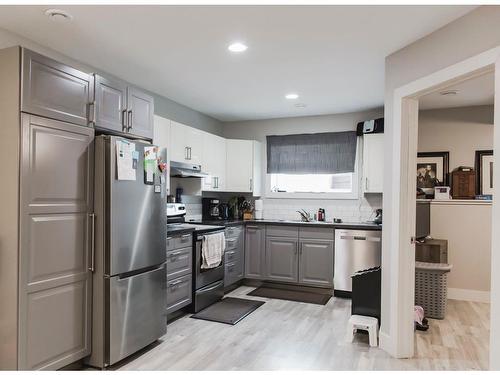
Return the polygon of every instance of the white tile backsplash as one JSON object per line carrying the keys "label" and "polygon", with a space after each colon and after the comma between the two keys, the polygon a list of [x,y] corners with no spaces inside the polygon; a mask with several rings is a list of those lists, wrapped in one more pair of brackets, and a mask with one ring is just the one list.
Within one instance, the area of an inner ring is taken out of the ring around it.
{"label": "white tile backsplash", "polygon": [[303,209],[313,215],[321,208],[325,209],[326,221],[332,221],[334,217],[342,219],[345,222],[362,222],[371,220],[375,217],[374,210],[378,208],[382,208],[382,197],[380,194],[363,197],[357,200],[323,200],[301,199],[283,199],[263,198],[263,215],[264,219],[271,219],[294,220],[301,219],[296,210]]}

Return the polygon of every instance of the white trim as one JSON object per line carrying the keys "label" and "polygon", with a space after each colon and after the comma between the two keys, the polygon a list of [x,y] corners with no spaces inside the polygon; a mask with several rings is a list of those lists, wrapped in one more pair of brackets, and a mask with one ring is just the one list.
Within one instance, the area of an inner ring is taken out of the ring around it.
{"label": "white trim", "polygon": [[[384,331],[385,339],[381,341],[381,347],[395,357],[400,358],[411,357],[414,353],[414,335],[408,328],[413,319],[413,302],[409,296],[414,289],[414,281],[408,276],[414,273],[414,254],[411,250],[410,239],[413,234],[414,228],[411,224],[411,203],[415,198],[414,192],[409,197],[408,172],[414,169],[414,163],[409,151],[416,154],[416,148],[411,138],[418,125],[410,124],[418,116],[408,116],[407,110],[412,110],[413,103],[407,99],[418,97],[465,78],[482,74],[497,62],[500,52],[499,46],[400,87],[394,90],[392,114],[393,118],[392,128],[393,132],[392,144],[393,152],[391,160],[385,159],[392,169],[393,183],[392,195],[384,194],[384,198],[391,201],[391,236],[383,241],[382,257],[387,254],[390,261],[388,272],[382,272],[383,283],[382,294],[390,293],[389,298],[383,296],[382,301],[389,301],[390,321],[390,330],[388,334]],[[500,239],[494,234],[492,240],[492,249],[496,249],[500,243]],[[495,134],[495,144],[500,150],[500,138]],[[490,345],[490,357],[494,356],[494,345]],[[498,83],[500,75],[496,75],[497,81],[496,92],[500,92]],[[492,292],[496,289],[492,277]],[[498,114],[500,109],[495,106],[495,113]],[[498,204],[493,202],[493,212]],[[499,122],[499,118],[495,115],[495,123]],[[492,257],[492,267],[496,264]],[[386,289],[388,285],[392,286]]]}
{"label": "white trim", "polygon": [[468,301],[475,302],[479,302],[490,303],[490,291],[484,291],[465,289],[452,288],[448,288],[447,295],[448,299]]}

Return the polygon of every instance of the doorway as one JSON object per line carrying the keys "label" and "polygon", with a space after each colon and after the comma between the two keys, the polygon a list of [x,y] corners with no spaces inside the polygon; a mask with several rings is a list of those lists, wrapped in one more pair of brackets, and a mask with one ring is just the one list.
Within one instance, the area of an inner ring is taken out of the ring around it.
{"label": "doorway", "polygon": [[415,358],[426,359],[431,363],[447,360],[452,368],[467,370],[488,370],[488,364],[491,267],[491,250],[492,224],[491,215],[493,191],[494,72],[488,71],[482,74],[434,91],[418,98],[419,110],[418,114],[416,180],[415,304],[423,307],[426,318],[419,329],[429,328],[424,332],[419,330],[415,331]]}
{"label": "doorway", "polygon": [[[403,86],[394,91],[394,104],[392,112],[394,137],[391,146],[398,157],[389,160],[391,168],[398,176],[398,181],[392,188],[392,193],[390,197],[394,220],[390,238],[386,238],[383,254],[387,254],[390,263],[385,265],[390,267],[384,284],[391,287],[383,290],[382,302],[386,301],[386,321],[389,329],[381,334],[381,346],[395,357],[406,358],[414,356],[413,310],[414,306],[415,254],[415,246],[412,240],[415,230],[415,172],[417,149],[419,99],[425,95],[463,81],[497,70],[499,66],[498,59],[500,48],[497,47]],[[491,283],[491,302],[490,353],[495,353],[500,347],[500,340],[498,339],[499,323],[498,315],[499,303],[496,292],[500,286],[500,274],[492,272]],[[492,257],[491,262],[492,269],[500,267],[500,257],[496,256],[495,251],[500,245],[499,233],[493,231],[491,238]],[[497,202],[493,200],[492,209],[492,220],[494,228],[500,216],[500,208]],[[490,355],[490,368],[500,368],[500,361],[498,356]],[[494,165],[494,185],[500,184],[500,166]],[[499,123],[499,97],[495,96],[495,123]],[[500,146],[500,132],[494,132],[493,151]],[[500,89],[498,75],[495,75],[495,93]]]}

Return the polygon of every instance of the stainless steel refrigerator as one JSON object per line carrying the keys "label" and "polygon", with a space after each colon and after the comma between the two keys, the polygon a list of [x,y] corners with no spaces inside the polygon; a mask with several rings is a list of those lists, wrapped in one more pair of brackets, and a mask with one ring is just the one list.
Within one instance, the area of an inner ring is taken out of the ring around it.
{"label": "stainless steel refrigerator", "polygon": [[[92,366],[103,368],[114,364],[153,342],[166,333],[166,318],[165,314],[166,298],[166,250],[166,196],[164,180],[157,167],[154,171],[153,179],[146,177],[144,158],[145,147],[151,147],[148,143],[108,135],[95,137],[95,178],[94,197],[95,221],[94,256],[92,262],[94,268],[93,283],[93,307],[92,354],[86,362]],[[135,180],[118,180],[117,142],[133,143],[135,147],[133,168],[135,172]]]}

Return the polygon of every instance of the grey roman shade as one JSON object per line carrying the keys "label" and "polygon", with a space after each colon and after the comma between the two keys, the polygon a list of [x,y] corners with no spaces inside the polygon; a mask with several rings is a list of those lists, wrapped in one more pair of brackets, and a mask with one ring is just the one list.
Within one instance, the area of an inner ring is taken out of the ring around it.
{"label": "grey roman shade", "polygon": [[355,165],[357,137],[355,131],[346,131],[344,132],[316,133],[316,134],[279,135],[267,136],[267,173],[298,174],[324,174],[345,173],[354,172]]}

